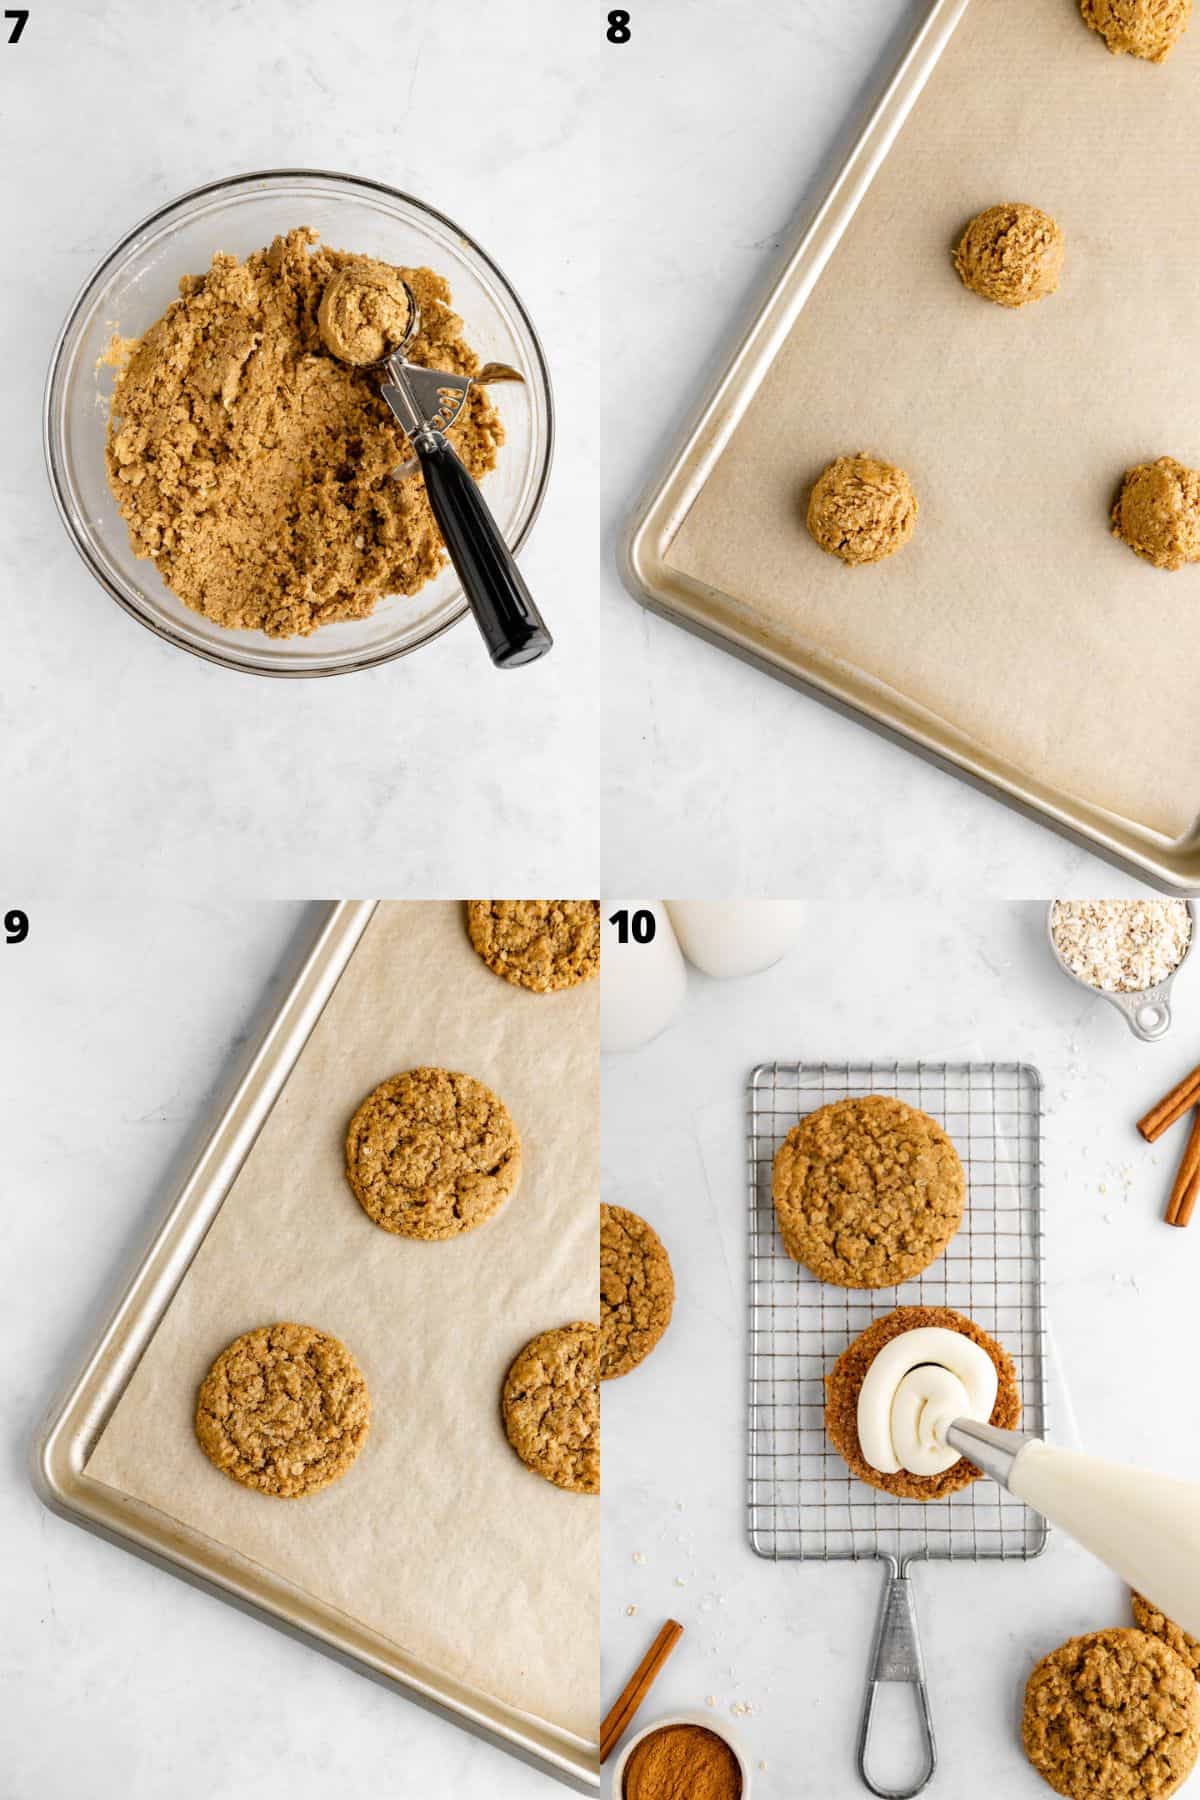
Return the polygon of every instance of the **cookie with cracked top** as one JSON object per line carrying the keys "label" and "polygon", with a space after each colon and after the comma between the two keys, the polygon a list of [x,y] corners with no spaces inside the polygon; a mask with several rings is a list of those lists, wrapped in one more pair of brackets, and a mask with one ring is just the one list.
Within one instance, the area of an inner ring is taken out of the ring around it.
{"label": "cookie with cracked top", "polygon": [[553,1484],[570,1491],[598,1495],[600,1484],[600,1417],[598,1348],[599,1332],[595,1323],[575,1322],[538,1334],[520,1351],[507,1372],[502,1391],[502,1416],[510,1444],[527,1467]]}
{"label": "cookie with cracked top", "polygon": [[343,1477],[358,1455],[368,1435],[370,1406],[365,1378],[350,1352],[335,1336],[306,1325],[281,1322],[242,1334],[217,1357],[199,1389],[194,1427],[201,1448],[218,1469],[243,1485],[273,1497],[294,1498],[312,1494]]}
{"label": "cookie with cracked top", "polygon": [[773,1194],[777,1220],[787,1253],[824,1282],[851,1288],[878,1288],[898,1284],[920,1273],[943,1253],[962,1222],[967,1182],[958,1153],[941,1125],[927,1114],[891,1097],[871,1095],[837,1101],[810,1113],[790,1131],[773,1160]]}
{"label": "cookie with cracked top", "polygon": [[1200,1689],[1188,1664],[1160,1638],[1131,1627],[1096,1631],[1073,1638],[1040,1660],[1026,1684],[1022,1726],[1023,1746],[1033,1767],[1055,1791],[1073,1800],[1167,1800],[1189,1776],[1200,1749]]}
{"label": "cookie with cracked top", "polygon": [[515,1192],[521,1169],[521,1143],[508,1110],[495,1093],[472,1076],[435,1067],[417,1067],[383,1081],[364,1099],[349,1125],[345,1147],[347,1179],[364,1210],[377,1225],[397,1235],[426,1240],[448,1239],[478,1227],[494,1214]]}

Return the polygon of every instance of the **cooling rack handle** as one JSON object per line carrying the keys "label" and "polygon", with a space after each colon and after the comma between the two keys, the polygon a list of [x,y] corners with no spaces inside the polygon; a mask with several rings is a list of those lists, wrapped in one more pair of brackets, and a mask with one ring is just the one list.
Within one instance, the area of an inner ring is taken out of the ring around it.
{"label": "cooling rack handle", "polygon": [[[858,1743],[858,1768],[865,1786],[881,1800],[911,1800],[925,1789],[936,1771],[937,1751],[911,1585],[906,1575],[895,1572],[894,1567],[886,1582],[867,1686]],[[923,1769],[913,1786],[895,1788],[878,1785],[868,1770],[874,1713],[880,1685],[885,1682],[903,1682],[915,1688],[925,1753]]]}

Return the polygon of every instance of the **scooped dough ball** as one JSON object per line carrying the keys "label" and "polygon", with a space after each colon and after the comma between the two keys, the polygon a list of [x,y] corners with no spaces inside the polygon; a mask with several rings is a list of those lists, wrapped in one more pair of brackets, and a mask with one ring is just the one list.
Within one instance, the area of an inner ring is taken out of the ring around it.
{"label": "scooped dough ball", "polygon": [[1168,456],[1134,467],[1126,473],[1112,513],[1113,533],[1140,556],[1162,570],[1177,570],[1200,559],[1200,472],[1189,468]]}
{"label": "scooped dough ball", "polygon": [[1188,27],[1192,10],[1192,0],[1081,0],[1082,15],[1087,24],[1102,35],[1109,50],[1115,54],[1127,53],[1155,63],[1162,63]]}
{"label": "scooped dough ball", "polygon": [[379,362],[406,339],[412,322],[412,305],[401,271],[381,262],[363,257],[341,267],[326,284],[317,315],[321,339],[332,355],[347,364],[359,367]]}
{"label": "scooped dough ball", "polygon": [[825,469],[812,490],[807,513],[807,526],[818,546],[851,566],[875,563],[898,551],[913,534],[919,506],[906,472],[894,465],[862,453],[837,459]]}
{"label": "scooped dough ball", "polygon": [[1064,258],[1064,238],[1056,221],[1038,208],[1021,203],[1005,203],[988,208],[971,220],[954,253],[954,265],[967,288],[985,299],[1008,308],[1018,308],[1054,293],[1059,284]]}

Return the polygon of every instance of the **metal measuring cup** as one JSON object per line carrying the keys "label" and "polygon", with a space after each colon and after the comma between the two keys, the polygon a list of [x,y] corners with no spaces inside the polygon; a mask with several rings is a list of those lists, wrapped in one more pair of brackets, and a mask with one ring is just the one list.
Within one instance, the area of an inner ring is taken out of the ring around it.
{"label": "metal measuring cup", "polygon": [[1198,918],[1196,903],[1188,899],[1187,906],[1192,929],[1184,953],[1179,963],[1164,980],[1141,992],[1124,992],[1097,988],[1075,973],[1060,953],[1053,931],[1054,901],[1050,902],[1047,911],[1047,935],[1051,951],[1060,968],[1074,982],[1114,1006],[1122,1016],[1135,1036],[1145,1042],[1155,1042],[1166,1034],[1172,1022],[1170,997],[1172,986],[1191,954],[1196,942]]}

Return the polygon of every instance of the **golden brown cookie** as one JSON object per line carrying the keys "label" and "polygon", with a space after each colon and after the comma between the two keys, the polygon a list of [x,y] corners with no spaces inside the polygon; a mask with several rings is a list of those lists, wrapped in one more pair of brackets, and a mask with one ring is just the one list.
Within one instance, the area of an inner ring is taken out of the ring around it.
{"label": "golden brown cookie", "polygon": [[845,1287],[876,1288],[894,1285],[916,1275],[942,1254],[962,1221],[966,1179],[955,1147],[936,1120],[896,1099],[876,1095],[838,1101],[807,1116],[790,1131],[774,1160],[773,1190],[777,1219],[787,1252],[821,1280]]}
{"label": "golden brown cookie", "polygon": [[411,291],[402,271],[371,258],[354,258],[340,266],[326,284],[317,314],[320,337],[332,356],[357,368],[378,363],[404,342],[413,323]]}
{"label": "golden brown cookie", "polygon": [[899,1496],[924,1501],[940,1499],[978,1479],[981,1471],[965,1457],[936,1476],[917,1476],[904,1469],[888,1475],[873,1468],[863,1457],[858,1435],[857,1414],[859,1393],[871,1364],[884,1345],[904,1332],[929,1326],[958,1331],[982,1347],[996,1366],[998,1382],[997,1395],[989,1423],[1009,1430],[1015,1427],[1020,1417],[1021,1405],[1014,1364],[1003,1347],[972,1320],[950,1309],[938,1307],[901,1307],[872,1322],[841,1355],[825,1379],[826,1393],[825,1427],[828,1437],[855,1475],[868,1485]]}
{"label": "golden brown cookie", "polygon": [[1200,1676],[1200,1641],[1188,1634],[1136,1590],[1131,1592],[1132,1613],[1136,1624],[1140,1629],[1160,1638],[1184,1660],[1195,1675]]}
{"label": "golden brown cookie", "polygon": [[243,1485],[274,1497],[293,1498],[317,1492],[345,1474],[359,1453],[368,1434],[370,1405],[366,1382],[352,1355],[338,1339],[313,1327],[284,1322],[253,1330],[236,1339],[217,1357],[199,1390],[194,1426],[200,1446],[216,1467]]}
{"label": "golden brown cookie", "polygon": [[1200,560],[1200,473],[1167,456],[1133,467],[1125,475],[1111,515],[1113,535],[1125,542],[1138,556],[1160,569],[1175,571]]}
{"label": "golden brown cookie", "polygon": [[561,990],[594,978],[599,972],[600,955],[599,902],[594,900],[474,900],[466,902],[468,931],[475,950],[490,969],[512,983],[538,993]]}
{"label": "golden brown cookie", "polygon": [[599,1361],[601,1381],[628,1374],[655,1348],[670,1322],[675,1296],[674,1280],[668,1253],[653,1228],[637,1214],[625,1208],[601,1204],[600,1261],[601,1311]]}
{"label": "golden brown cookie", "polygon": [[981,297],[1006,308],[1019,308],[1053,294],[1060,283],[1065,251],[1063,234],[1055,219],[1037,208],[1023,203],[1005,203],[988,208],[970,221],[953,254],[954,265],[965,286]]}
{"label": "golden brown cookie", "polygon": [[1102,36],[1109,50],[1115,54],[1127,53],[1155,63],[1162,63],[1186,30],[1192,13],[1192,0],[1081,0],[1082,15],[1088,26]]}
{"label": "golden brown cookie", "polygon": [[1188,1665],[1163,1640],[1132,1628],[1099,1630],[1071,1639],[1037,1663],[1026,1684],[1022,1742],[1031,1764],[1056,1792],[1075,1800],[1166,1800],[1184,1781],[1194,1765],[1200,1745],[1200,1690]]}
{"label": "golden brown cookie", "polygon": [[502,1412],[507,1436],[514,1449],[529,1468],[557,1486],[576,1492],[598,1494],[600,1485],[600,1417],[597,1326],[587,1322],[577,1322],[538,1334],[521,1350],[507,1372],[502,1391]]}
{"label": "golden brown cookie", "polygon": [[422,1066],[385,1080],[367,1096],[352,1119],[346,1138],[346,1174],[357,1199],[374,1222],[394,1234],[428,1240],[450,1238],[475,1228],[497,1211],[516,1189],[521,1169],[521,1145],[505,1104],[486,1086],[469,1075]]}
{"label": "golden brown cookie", "polygon": [[807,528],[820,548],[850,566],[873,564],[899,551],[914,533],[919,506],[906,472],[895,465],[861,453],[838,458],[824,470],[812,489],[807,510]]}

